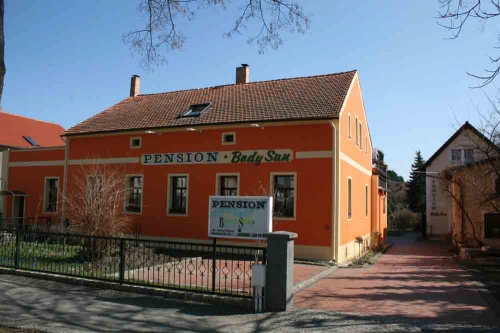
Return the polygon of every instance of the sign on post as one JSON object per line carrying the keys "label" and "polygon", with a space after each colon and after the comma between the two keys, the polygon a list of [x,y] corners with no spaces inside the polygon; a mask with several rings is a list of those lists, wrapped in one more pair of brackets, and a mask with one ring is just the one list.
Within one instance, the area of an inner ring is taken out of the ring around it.
{"label": "sign on post", "polygon": [[209,237],[237,238],[242,239],[264,239],[266,234],[272,232],[272,220],[273,198],[265,196],[237,196],[233,197],[223,196],[211,196],[209,199],[209,218],[208,233]]}

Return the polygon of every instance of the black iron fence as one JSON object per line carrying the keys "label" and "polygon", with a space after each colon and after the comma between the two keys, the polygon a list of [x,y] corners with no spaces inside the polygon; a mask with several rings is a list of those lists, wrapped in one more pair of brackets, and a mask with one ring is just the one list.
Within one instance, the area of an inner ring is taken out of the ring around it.
{"label": "black iron fence", "polygon": [[93,236],[62,233],[56,233],[17,229],[0,229],[0,266],[16,269],[28,270],[124,283],[219,294],[243,297],[252,297],[251,268],[254,263],[266,263],[266,248],[211,244],[207,244]]}

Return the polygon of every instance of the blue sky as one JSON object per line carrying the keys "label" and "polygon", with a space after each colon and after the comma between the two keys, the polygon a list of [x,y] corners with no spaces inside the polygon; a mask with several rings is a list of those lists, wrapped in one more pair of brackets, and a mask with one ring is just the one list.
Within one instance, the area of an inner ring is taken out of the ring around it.
{"label": "blue sky", "polygon": [[311,15],[311,27],[305,35],[284,34],[285,44],[277,51],[269,50],[263,55],[258,54],[257,47],[246,43],[247,37],[256,31],[249,28],[244,35],[228,39],[222,35],[231,28],[239,0],[234,0],[227,10],[202,10],[193,21],[180,24],[188,41],[181,52],[166,52],[169,63],[151,73],[140,68],[139,61],[121,41],[122,34],[141,26],[143,19],[137,9],[138,0],[75,1],[59,0],[6,0],[5,21],[7,75],[2,103],[5,111],[58,123],[68,128],[127,97],[132,73],[141,75],[141,94],[234,83],[234,68],[243,62],[251,65],[250,81],[256,81],[358,70],[374,146],[384,151],[388,165],[407,178],[414,155],[419,148],[426,159],[465,121],[478,122],[477,109],[487,112],[490,108],[485,95],[496,96],[496,83],[482,90],[468,88],[477,82],[466,75],[466,71],[479,72],[488,65],[488,55],[494,55],[493,43],[499,30],[490,23],[483,27],[476,24],[468,26],[458,40],[446,40],[451,34],[436,24],[438,1],[432,1],[303,1],[305,11]]}

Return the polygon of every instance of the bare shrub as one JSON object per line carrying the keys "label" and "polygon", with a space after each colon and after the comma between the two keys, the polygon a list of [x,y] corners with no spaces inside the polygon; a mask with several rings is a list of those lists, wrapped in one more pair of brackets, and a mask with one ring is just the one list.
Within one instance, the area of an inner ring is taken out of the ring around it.
{"label": "bare shrub", "polygon": [[71,180],[72,187],[67,196],[64,200],[66,205],[65,216],[70,222],[69,230],[72,232],[95,236],[122,236],[129,224],[130,219],[127,215],[123,214],[124,201],[127,194],[125,183],[125,173],[118,168],[105,165],[92,164],[87,166],[82,166],[79,171],[75,173],[72,182]]}
{"label": "bare shrub", "polygon": [[402,210],[392,213],[391,216],[390,221],[391,219],[391,225],[392,229],[397,230],[408,230],[414,227],[414,226],[417,222],[418,218],[418,215],[412,211],[406,208],[402,209]]}

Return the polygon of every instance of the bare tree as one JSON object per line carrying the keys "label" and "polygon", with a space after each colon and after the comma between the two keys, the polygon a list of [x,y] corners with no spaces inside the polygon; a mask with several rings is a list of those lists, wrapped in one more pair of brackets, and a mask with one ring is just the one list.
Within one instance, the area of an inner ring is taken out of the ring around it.
{"label": "bare tree", "polygon": [[72,186],[68,196],[64,198],[66,205],[65,218],[69,219],[70,223],[70,231],[89,235],[108,236],[119,236],[126,232],[130,221],[129,217],[123,213],[125,198],[128,193],[125,184],[125,174],[118,167],[95,164],[83,166],[75,173],[71,182]]}
{"label": "bare tree", "polygon": [[[459,37],[467,22],[474,20],[479,22],[484,26],[490,20],[500,16],[500,0],[438,0],[441,8],[438,14],[439,25],[450,30],[452,34],[451,39],[455,39]],[[474,88],[484,87],[493,81],[500,71],[500,56],[493,56],[489,58],[493,67],[490,69],[485,69],[483,75],[472,74],[467,71],[467,74],[482,81],[483,82]],[[495,47],[497,50],[500,46]],[[500,34],[498,38],[500,41]]]}
{"label": "bare tree", "polygon": [[[484,227],[484,220],[481,211],[485,211],[500,214],[500,197],[495,189],[496,170],[492,170],[489,165],[490,161],[482,161],[482,163],[467,166],[467,165],[457,167],[446,170],[440,177],[443,191],[448,194],[455,206],[459,208],[462,224],[458,231],[452,229],[452,236],[455,241],[463,244],[467,247],[484,245],[482,238],[482,231]],[[498,166],[498,160],[496,157],[494,160]]]}
{"label": "bare tree", "polygon": [[[217,8],[224,9],[230,4],[230,0],[141,0],[137,10],[145,14],[146,20],[144,28],[135,30],[123,35],[123,41],[130,46],[132,51],[141,57],[140,63],[144,68],[149,69],[167,62],[164,52],[168,50],[177,50],[182,49],[187,39],[179,28],[178,22],[183,19],[191,21],[200,10],[207,8]],[[251,44],[257,44],[259,53],[263,53],[268,47],[276,49],[283,44],[282,31],[305,33],[310,23],[309,17],[305,14],[299,1],[285,0],[246,0],[238,2],[242,5],[237,9],[239,13],[233,25],[224,35],[229,38],[236,34],[240,34],[250,22],[256,22],[260,26],[255,34],[246,41]]]}

